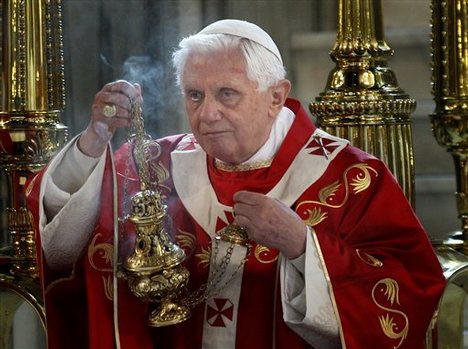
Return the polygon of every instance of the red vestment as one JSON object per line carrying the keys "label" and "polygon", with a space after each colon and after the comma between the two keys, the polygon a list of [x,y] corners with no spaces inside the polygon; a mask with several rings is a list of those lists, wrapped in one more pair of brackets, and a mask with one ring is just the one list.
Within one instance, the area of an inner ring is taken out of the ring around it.
{"label": "red vestment", "polygon": [[[215,168],[213,159],[206,157],[207,172],[212,187],[221,205],[232,206],[232,195],[241,189],[267,194],[282,180],[299,152],[306,154],[303,161],[314,161],[318,158],[327,163],[322,173],[302,190],[291,206],[311,228],[331,291],[333,305],[338,316],[342,346],[349,349],[376,348],[424,348],[425,334],[446,281],[428,238],[394,178],[381,161],[351,146],[342,146],[339,151],[333,139],[326,136],[314,137],[315,127],[297,101],[288,100],[287,107],[296,114],[294,123],[270,166],[250,171],[230,172]],[[41,253],[39,258],[45,295],[49,348],[84,348],[103,349],[115,347],[113,315],[112,270],[112,254],[114,235],[112,203],[112,177],[108,160],[101,196],[102,207],[100,217],[88,246],[70,274],[51,271]],[[244,269],[237,315],[236,348],[309,348],[308,344],[285,324],[282,314],[278,272],[279,252],[252,243],[252,251]],[[207,320],[212,326],[222,326],[233,318],[228,300],[221,300],[206,309],[202,304],[194,309],[191,318],[180,324],[161,328],[147,327],[148,306],[132,295],[124,280],[118,280],[119,333],[121,348],[168,348],[201,348],[203,325]],[[189,288],[193,290],[206,280],[208,270],[205,257],[210,245],[210,238],[196,219],[187,210],[174,187],[171,164],[171,152],[193,149],[192,138],[181,135],[160,140],[162,154],[155,154],[167,177],[160,184],[168,206],[176,239],[189,255],[185,264],[191,274]],[[126,195],[123,190],[133,193],[140,189],[133,163],[127,166],[128,151],[125,145],[115,155],[121,216]],[[39,185],[44,172],[42,170],[27,187],[28,205],[36,218],[39,211]],[[120,231],[119,249],[124,256],[133,247],[134,237],[127,222],[127,229]],[[220,218],[215,224],[218,230],[229,222]],[[38,252],[41,239],[37,233]],[[305,175],[292,173],[291,178]]]}

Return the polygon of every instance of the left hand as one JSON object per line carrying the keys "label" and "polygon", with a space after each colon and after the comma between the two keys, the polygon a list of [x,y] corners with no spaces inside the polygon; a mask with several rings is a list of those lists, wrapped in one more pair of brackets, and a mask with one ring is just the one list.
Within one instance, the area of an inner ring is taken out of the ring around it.
{"label": "left hand", "polygon": [[233,210],[234,214],[234,223],[238,225],[246,228],[249,238],[259,244],[280,250],[285,256],[291,259],[297,258],[305,252],[307,228],[305,224],[299,216],[292,210],[280,201],[255,192],[239,191],[233,196],[234,202]]}

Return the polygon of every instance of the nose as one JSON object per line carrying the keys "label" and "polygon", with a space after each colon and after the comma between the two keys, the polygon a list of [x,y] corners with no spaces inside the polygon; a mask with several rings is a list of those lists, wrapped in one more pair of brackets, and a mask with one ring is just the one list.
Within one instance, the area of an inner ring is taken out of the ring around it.
{"label": "nose", "polygon": [[219,102],[212,96],[207,95],[203,100],[200,107],[200,113],[199,115],[201,120],[207,123],[219,120],[221,119],[221,115],[220,106]]}

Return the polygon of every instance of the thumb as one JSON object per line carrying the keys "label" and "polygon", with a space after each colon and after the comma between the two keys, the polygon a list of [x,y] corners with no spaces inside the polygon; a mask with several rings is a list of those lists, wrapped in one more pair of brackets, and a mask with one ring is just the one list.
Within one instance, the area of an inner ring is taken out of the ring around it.
{"label": "thumb", "polygon": [[133,85],[138,92],[140,95],[142,90],[141,88],[141,85],[138,83],[134,83]]}

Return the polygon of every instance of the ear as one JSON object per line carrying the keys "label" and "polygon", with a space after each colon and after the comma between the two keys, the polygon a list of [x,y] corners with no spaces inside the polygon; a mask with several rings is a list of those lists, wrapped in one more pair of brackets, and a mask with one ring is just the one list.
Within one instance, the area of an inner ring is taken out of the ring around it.
{"label": "ear", "polygon": [[278,82],[275,86],[270,87],[271,97],[272,97],[269,110],[270,112],[270,116],[275,117],[280,111],[284,105],[287,98],[289,94],[291,88],[291,84],[289,80],[283,79]]}

